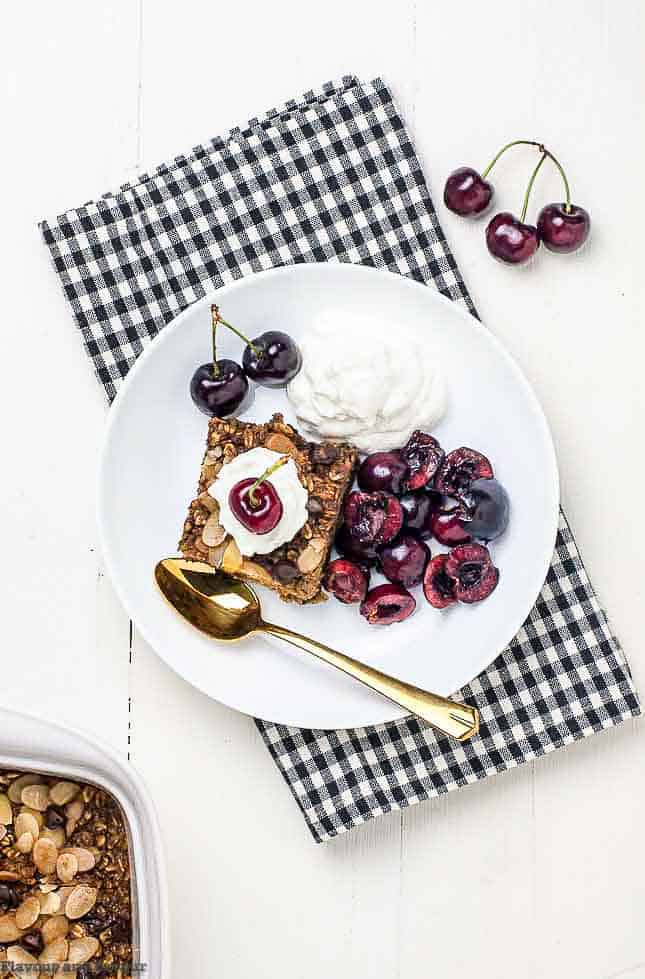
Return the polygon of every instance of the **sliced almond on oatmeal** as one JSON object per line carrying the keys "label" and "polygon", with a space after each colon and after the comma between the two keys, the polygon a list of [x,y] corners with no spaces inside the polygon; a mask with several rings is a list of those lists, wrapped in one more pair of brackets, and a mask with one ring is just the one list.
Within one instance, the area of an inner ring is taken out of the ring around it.
{"label": "sliced almond on oatmeal", "polygon": [[10,825],[13,821],[13,813],[9,797],[3,793],[0,796],[0,824],[5,825]]}
{"label": "sliced almond on oatmeal", "polygon": [[26,814],[32,816],[35,820],[40,830],[44,825],[44,818],[43,813],[25,806],[20,809],[20,814]]}
{"label": "sliced almond on oatmeal", "polygon": [[41,883],[39,886],[41,893],[45,895],[57,890],[60,884],[57,883]]}
{"label": "sliced almond on oatmeal", "polygon": [[226,550],[227,544],[226,540],[216,547],[210,548],[208,550],[208,563],[218,570],[221,567],[225,550]]}
{"label": "sliced almond on oatmeal", "polygon": [[15,915],[4,915],[0,917],[0,943],[12,942],[22,937],[23,931],[16,925]]}
{"label": "sliced almond on oatmeal", "polygon": [[65,813],[68,818],[77,821],[80,819],[84,811],[84,802],[78,798],[65,806]]}
{"label": "sliced almond on oatmeal", "polygon": [[29,832],[25,832],[20,835],[16,841],[16,847],[20,853],[25,854],[25,855],[31,853],[35,842],[33,835]]}
{"label": "sliced almond on oatmeal", "polygon": [[9,799],[16,804],[22,802],[21,794],[23,789],[28,786],[43,783],[43,777],[35,774],[27,773],[20,776],[13,781],[9,787],[8,792]]}
{"label": "sliced almond on oatmeal", "polygon": [[100,947],[99,941],[95,938],[90,936],[72,940],[69,944],[68,961],[72,964],[82,964],[86,963],[95,956]]}
{"label": "sliced almond on oatmeal", "polygon": [[30,896],[25,899],[17,909],[15,917],[17,927],[23,930],[29,929],[36,921],[40,915],[41,911],[40,901],[37,896]]}
{"label": "sliced almond on oatmeal", "polygon": [[80,788],[77,784],[67,781],[59,781],[49,789],[49,795],[52,802],[56,805],[63,806],[69,803],[78,795]]}
{"label": "sliced almond on oatmeal", "polygon": [[61,827],[54,829],[45,828],[40,831],[40,838],[49,840],[59,849],[63,847],[66,841],[66,831]]}
{"label": "sliced almond on oatmeal", "polygon": [[219,515],[219,505],[217,501],[208,491],[199,494],[198,501],[212,514]]}
{"label": "sliced almond on oatmeal", "polygon": [[70,852],[59,855],[56,866],[56,874],[63,883],[68,883],[74,879],[79,869],[78,861],[75,855]]}
{"label": "sliced almond on oatmeal", "polygon": [[51,917],[42,925],[41,930],[44,943],[48,945],[57,939],[64,938],[68,935],[70,927],[68,919],[63,915],[56,915]]}
{"label": "sliced almond on oatmeal", "polygon": [[243,558],[235,541],[232,538],[228,543],[224,552],[221,567],[224,572],[228,574],[235,574],[241,569],[243,562]]}
{"label": "sliced almond on oatmeal", "polygon": [[202,542],[209,547],[215,547],[223,542],[227,533],[219,522],[218,515],[212,513],[204,525],[202,532]]}
{"label": "sliced almond on oatmeal", "polygon": [[3,840],[7,833],[8,832],[6,827],[4,824],[0,824],[0,842]]}
{"label": "sliced almond on oatmeal", "polygon": [[311,572],[320,565],[324,554],[310,544],[302,551],[297,560],[297,564],[300,571],[304,574]]}
{"label": "sliced almond on oatmeal", "polygon": [[96,863],[96,859],[94,853],[90,850],[80,847],[67,847],[61,852],[64,854],[72,854],[76,859],[78,863],[78,872],[83,873],[93,869]]}
{"label": "sliced almond on oatmeal", "polygon": [[97,896],[97,890],[87,885],[78,885],[70,893],[65,906],[65,914],[71,920],[76,920],[82,917],[89,912],[96,902]]}
{"label": "sliced almond on oatmeal", "polygon": [[325,539],[318,537],[312,537],[309,542],[308,546],[321,553],[325,551],[327,547],[327,542]]}
{"label": "sliced almond on oatmeal", "polygon": [[29,813],[25,812],[21,812],[17,817],[15,821],[15,832],[17,839],[25,833],[30,833],[34,841],[38,839],[40,832],[40,826],[34,817]]}
{"label": "sliced almond on oatmeal", "polygon": [[283,454],[294,455],[297,451],[294,442],[285,435],[280,433],[272,433],[264,444],[266,448],[278,453]]}
{"label": "sliced almond on oatmeal", "polygon": [[25,806],[38,811],[43,812],[47,809],[50,803],[49,790],[46,785],[38,784],[31,784],[22,789],[21,794],[21,800]]}
{"label": "sliced almond on oatmeal", "polygon": [[58,849],[52,840],[42,836],[36,842],[33,849],[33,859],[36,866],[42,875],[46,875],[54,873],[58,856]]}
{"label": "sliced almond on oatmeal", "polygon": [[69,944],[67,940],[61,937],[46,945],[38,960],[40,964],[49,964],[62,963],[67,961],[69,950]]}
{"label": "sliced almond on oatmeal", "polygon": [[56,915],[61,911],[62,903],[62,898],[60,892],[53,891],[45,894],[41,893],[39,896],[39,901],[41,909],[41,914],[44,916]]}
{"label": "sliced almond on oatmeal", "polygon": [[[12,945],[7,950],[7,961],[22,966],[33,966],[38,964],[38,960],[30,953],[18,945]],[[23,970],[19,973],[11,973],[13,976],[17,974],[22,976]],[[37,974],[35,970],[29,970],[33,974]]]}

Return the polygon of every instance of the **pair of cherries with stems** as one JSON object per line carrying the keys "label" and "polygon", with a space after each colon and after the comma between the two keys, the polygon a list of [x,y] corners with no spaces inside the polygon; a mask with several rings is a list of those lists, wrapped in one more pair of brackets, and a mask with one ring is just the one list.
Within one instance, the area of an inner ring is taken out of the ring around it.
{"label": "pair of cherries with stems", "polygon": [[[493,185],[485,179],[501,156],[510,148],[520,145],[536,147],[541,155],[528,183],[519,219],[510,212],[501,212],[493,217],[486,229],[486,241],[489,252],[500,261],[510,264],[523,264],[533,256],[542,242],[548,250],[557,253],[568,253],[577,250],[587,239],[590,227],[590,217],[585,209],[572,203],[569,185],[564,169],[557,158],[540,142],[529,140],[516,140],[504,146],[481,174],[469,167],[460,167],[447,178],[444,191],[444,202],[449,209],[460,216],[477,217],[489,207],[494,192]],[[537,175],[547,158],[555,165],[562,177],[566,200],[562,203],[551,203],[542,208],[535,226],[525,222],[530,196]]]}
{"label": "pair of cherries with stems", "polygon": [[[191,379],[190,392],[194,404],[205,414],[222,418],[230,416],[249,404],[251,395],[249,378],[262,386],[274,388],[286,386],[302,367],[302,355],[294,340],[283,332],[274,330],[267,331],[251,341],[235,327],[223,319],[216,304],[211,304],[212,361],[198,366]],[[216,349],[216,333],[220,324],[235,333],[246,345],[243,353],[242,364],[227,358],[218,359]]]}

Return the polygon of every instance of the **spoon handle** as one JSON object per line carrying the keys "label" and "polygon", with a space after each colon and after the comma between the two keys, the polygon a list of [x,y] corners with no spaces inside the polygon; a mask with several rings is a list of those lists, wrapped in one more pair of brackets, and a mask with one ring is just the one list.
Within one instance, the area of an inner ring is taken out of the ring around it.
{"label": "spoon handle", "polygon": [[479,712],[475,707],[455,702],[419,688],[393,677],[309,638],[281,626],[263,622],[260,626],[262,630],[303,650],[346,673],[428,723],[439,732],[464,741],[477,734],[479,729]]}

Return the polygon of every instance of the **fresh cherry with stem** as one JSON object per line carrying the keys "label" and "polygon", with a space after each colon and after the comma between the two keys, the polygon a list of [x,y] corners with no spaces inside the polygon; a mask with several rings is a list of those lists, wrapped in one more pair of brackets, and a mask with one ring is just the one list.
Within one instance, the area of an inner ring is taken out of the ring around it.
{"label": "fresh cherry with stem", "polygon": [[245,371],[237,362],[229,359],[218,359],[216,351],[216,334],[218,323],[222,322],[217,305],[212,304],[211,309],[212,353],[212,361],[201,365],[195,370],[190,383],[190,391],[193,402],[204,414],[224,418],[238,411],[249,395],[249,383]]}
{"label": "fresh cherry with stem", "polygon": [[265,470],[258,479],[247,478],[240,481],[233,486],[230,492],[228,501],[234,515],[247,529],[256,534],[261,535],[268,533],[276,527],[283,515],[283,505],[275,488],[269,480],[270,476],[289,461],[289,456],[283,456]]}
{"label": "fresh cherry with stem", "polygon": [[449,209],[461,216],[478,216],[486,210],[492,199],[494,193],[492,184],[488,182],[486,178],[496,163],[507,150],[516,145],[540,145],[532,141],[524,140],[516,140],[507,144],[499,151],[481,174],[471,167],[461,167],[452,172],[446,182],[444,190],[444,202]]}
{"label": "fresh cherry with stem", "polygon": [[512,141],[501,148],[481,175],[471,167],[462,167],[454,171],[447,180],[444,192],[444,201],[449,209],[462,216],[477,216],[486,209],[493,195],[493,188],[486,178],[499,159],[510,148],[520,145],[534,146],[549,158],[559,171],[563,181],[565,192],[565,202],[547,204],[540,212],[537,223],[538,236],[548,250],[558,253],[565,253],[577,250],[587,239],[590,228],[590,218],[588,212],[579,205],[572,204],[568,179],[560,162],[551,151],[538,141],[521,139]]}
{"label": "fresh cherry with stem", "polygon": [[538,231],[535,226],[524,223],[531,191],[536,177],[548,154],[544,150],[540,159],[531,176],[525,195],[521,215],[519,220],[509,212],[502,212],[493,217],[486,230],[486,241],[489,252],[497,259],[508,264],[522,264],[532,257],[538,249],[540,242]]}
{"label": "fresh cherry with stem", "polygon": [[246,346],[243,353],[242,361],[245,374],[260,385],[271,388],[284,387],[299,371],[302,365],[302,356],[300,350],[291,337],[280,331],[267,331],[251,341],[239,330],[221,317],[215,306],[218,322],[229,329],[245,342]]}

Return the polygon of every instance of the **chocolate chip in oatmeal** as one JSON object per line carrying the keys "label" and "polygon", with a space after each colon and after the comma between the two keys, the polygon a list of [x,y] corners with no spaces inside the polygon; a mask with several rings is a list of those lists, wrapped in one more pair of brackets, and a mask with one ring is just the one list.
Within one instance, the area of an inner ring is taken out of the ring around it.
{"label": "chocolate chip in oatmeal", "polygon": [[315,446],[312,452],[312,460],[314,464],[325,466],[330,465],[338,459],[339,451],[337,447],[331,443],[322,443]]}
{"label": "chocolate chip in oatmeal", "polygon": [[28,952],[37,957],[44,950],[44,942],[42,934],[40,930],[34,930],[22,936],[20,940],[20,945]]}
{"label": "chocolate chip in oatmeal", "polygon": [[0,882],[0,912],[5,912],[18,907],[20,903],[20,900],[16,892],[14,885],[4,882]]}
{"label": "chocolate chip in oatmeal", "polygon": [[57,829],[62,827],[65,825],[66,819],[65,813],[63,809],[56,805],[52,804],[45,810],[44,817],[47,828],[52,829]]}
{"label": "chocolate chip in oatmeal", "polygon": [[311,495],[308,499],[306,506],[309,515],[313,517],[317,517],[323,514],[324,508],[322,501],[318,497]]}
{"label": "chocolate chip in oatmeal", "polygon": [[279,581],[283,583],[289,583],[295,580],[300,574],[298,567],[292,562],[288,560],[279,560],[271,569],[272,575]]}

